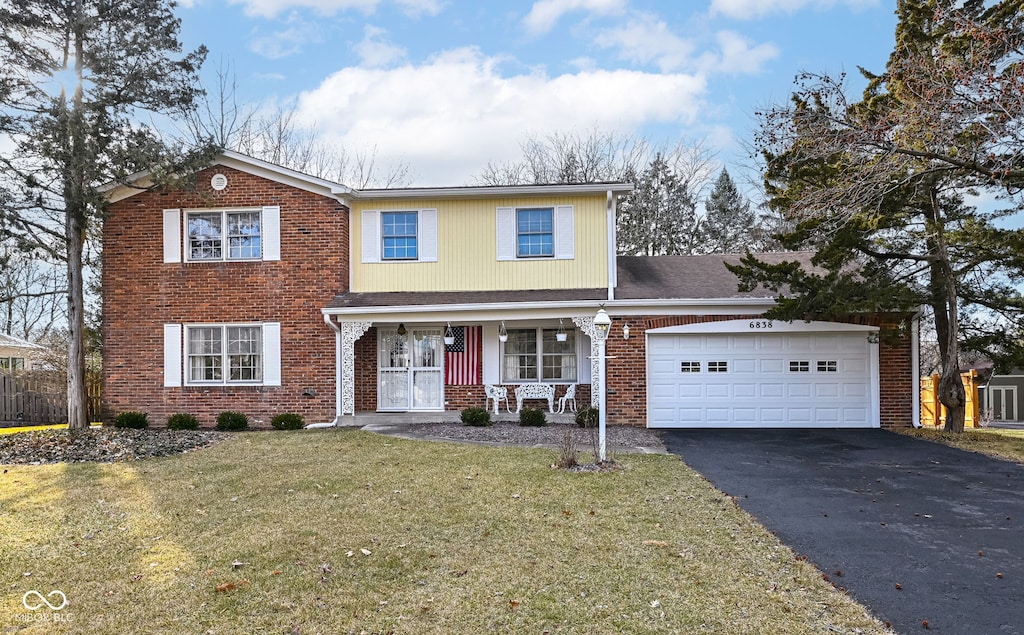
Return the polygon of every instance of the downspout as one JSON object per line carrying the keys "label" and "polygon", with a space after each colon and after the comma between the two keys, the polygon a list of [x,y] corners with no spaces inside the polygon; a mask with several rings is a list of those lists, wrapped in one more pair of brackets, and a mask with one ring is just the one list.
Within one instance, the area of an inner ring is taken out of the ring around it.
{"label": "downspout", "polygon": [[921,391],[920,372],[920,359],[919,340],[920,320],[921,312],[917,311],[911,319],[912,344],[911,353],[911,360],[912,366],[911,371],[911,375],[915,380],[915,384],[912,391],[913,409],[912,425],[916,428],[921,428],[921,406],[920,395]]}
{"label": "downspout", "polygon": [[616,199],[612,190],[607,190],[607,197],[606,207],[608,276],[608,290],[607,299],[610,301],[615,299],[615,288],[617,285],[617,275],[616,252],[617,241],[616,230]]}
{"label": "downspout", "polygon": [[333,422],[308,425],[307,428],[320,428],[333,427],[338,425],[341,419],[342,391],[341,347],[342,343],[342,331],[340,326],[332,319],[330,315],[325,313],[323,315],[325,323],[335,332],[335,351],[336,375],[335,382],[336,404],[335,408],[336,414],[335,418]]}

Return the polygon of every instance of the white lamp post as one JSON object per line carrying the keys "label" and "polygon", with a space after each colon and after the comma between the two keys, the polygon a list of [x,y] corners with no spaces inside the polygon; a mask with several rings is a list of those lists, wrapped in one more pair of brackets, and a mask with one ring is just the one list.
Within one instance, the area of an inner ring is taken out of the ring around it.
{"label": "white lamp post", "polygon": [[594,320],[594,331],[599,347],[599,385],[600,389],[599,418],[599,462],[604,462],[606,458],[606,406],[607,402],[606,395],[607,388],[606,369],[606,341],[610,330],[611,320],[602,306],[597,313]]}

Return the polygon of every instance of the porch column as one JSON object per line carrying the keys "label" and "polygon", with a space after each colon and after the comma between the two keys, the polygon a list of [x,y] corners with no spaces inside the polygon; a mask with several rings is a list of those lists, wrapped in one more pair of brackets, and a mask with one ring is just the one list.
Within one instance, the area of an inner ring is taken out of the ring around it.
{"label": "porch column", "polygon": [[340,401],[339,417],[348,414],[355,415],[355,362],[354,343],[373,326],[371,321],[346,321],[340,323],[340,375],[339,379]]}
{"label": "porch column", "polygon": [[600,358],[600,350],[596,335],[596,330],[594,324],[594,316],[577,316],[572,318],[573,323],[590,338],[591,344],[591,352],[590,356],[591,368],[591,404],[595,405],[600,403],[601,391],[599,376],[601,371]]}

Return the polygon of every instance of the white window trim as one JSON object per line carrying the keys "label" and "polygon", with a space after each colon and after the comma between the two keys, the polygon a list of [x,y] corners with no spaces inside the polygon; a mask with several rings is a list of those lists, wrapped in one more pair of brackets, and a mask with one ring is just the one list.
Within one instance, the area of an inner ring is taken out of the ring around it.
{"label": "white window trim", "polygon": [[[164,324],[164,387],[235,386],[280,386],[282,382],[281,355],[281,324],[277,322],[228,322],[224,323],[204,323]],[[228,327],[260,327],[262,344],[261,351],[262,381],[232,381],[228,380],[229,370],[226,363],[227,347],[225,341],[221,355],[226,359],[223,371],[223,379],[218,381],[191,381],[188,360],[188,331],[192,328],[221,328],[223,335]]]}
{"label": "white window trim", "polygon": [[575,349],[572,354],[576,360],[576,377],[572,379],[543,379],[543,363],[545,354],[543,348],[543,330],[557,330],[558,325],[549,325],[525,324],[507,328],[511,330],[534,330],[538,348],[535,354],[537,363],[537,379],[513,379],[504,377],[505,367],[505,343],[497,342],[497,352],[498,371],[497,376],[503,384],[532,384],[537,383],[564,384],[581,383],[582,368],[581,361],[581,341],[583,337],[582,331],[575,329],[565,329],[575,333],[574,342]]}
{"label": "white window trim", "polygon": [[[279,261],[281,257],[280,228],[280,206],[246,207],[179,209],[163,209],[163,262],[168,263],[201,263]],[[226,214],[235,212],[260,212],[260,257],[230,258],[226,233],[227,221]],[[222,217],[222,256],[218,259],[195,259],[191,257],[190,240],[188,232],[188,215],[193,214],[205,214],[219,213]]]}
{"label": "white window trim", "polygon": [[[519,261],[570,260],[575,258],[575,238],[574,205],[556,205],[537,203],[537,204],[512,207],[496,207],[496,252],[498,261]],[[517,225],[517,212],[520,210],[549,208],[553,210],[553,256],[518,256],[517,241],[518,236]]]}
{"label": "white window trim", "polygon": [[[363,210],[361,216],[360,249],[362,263],[386,263],[390,264],[405,263],[438,262],[438,216],[436,208],[398,208],[379,210]],[[417,216],[417,259],[383,259],[382,214],[387,212],[415,212]]]}

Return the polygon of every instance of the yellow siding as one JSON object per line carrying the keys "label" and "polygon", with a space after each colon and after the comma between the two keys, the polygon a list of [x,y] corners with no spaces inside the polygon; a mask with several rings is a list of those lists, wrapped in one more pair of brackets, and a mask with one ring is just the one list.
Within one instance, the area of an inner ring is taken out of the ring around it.
{"label": "yellow siding", "polygon": [[[564,288],[605,288],[608,282],[606,198],[602,195],[583,197],[572,196],[457,200],[386,200],[353,202],[351,215],[352,290],[357,292],[416,291],[531,290]],[[541,259],[497,261],[496,208],[552,206],[574,205],[574,258],[570,260]],[[390,211],[437,208],[438,262],[395,262],[363,263],[361,247],[362,231],[362,210]]]}

